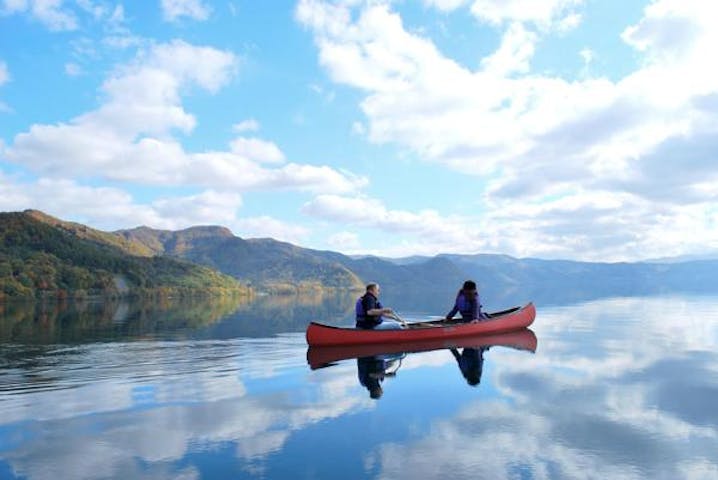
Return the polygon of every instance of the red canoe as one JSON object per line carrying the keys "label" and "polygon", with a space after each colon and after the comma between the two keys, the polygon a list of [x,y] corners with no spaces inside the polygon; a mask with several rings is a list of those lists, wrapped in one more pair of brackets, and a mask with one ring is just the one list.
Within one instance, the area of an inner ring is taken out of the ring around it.
{"label": "red canoe", "polygon": [[465,323],[441,320],[409,324],[411,328],[399,330],[375,330],[335,327],[315,322],[311,322],[307,328],[306,337],[309,346],[317,346],[371,344],[383,344],[430,340],[448,339],[469,336],[501,333],[526,328],[533,322],[536,312],[534,305],[530,303],[524,306],[489,314],[489,319],[474,323]]}
{"label": "red canoe", "polygon": [[533,331],[528,328],[516,331],[489,335],[484,335],[446,339],[429,340],[386,344],[368,344],[358,345],[310,347],[307,352],[307,361],[312,369],[321,368],[341,360],[387,354],[423,352],[449,348],[476,348],[492,346],[502,346],[526,351],[535,352],[537,347],[537,339]]}

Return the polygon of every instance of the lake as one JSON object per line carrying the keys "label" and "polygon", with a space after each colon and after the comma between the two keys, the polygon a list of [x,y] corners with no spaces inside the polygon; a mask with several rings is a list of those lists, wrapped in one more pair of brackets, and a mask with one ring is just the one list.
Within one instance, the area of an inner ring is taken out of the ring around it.
{"label": "lake", "polygon": [[[689,295],[599,299],[567,305],[539,305],[532,331],[476,349],[441,350],[334,360],[322,357],[311,369],[303,331],[310,319],[345,325],[352,322],[353,296],[308,298],[262,297],[252,302],[92,303],[60,306],[0,305],[0,479],[83,479],[128,478],[177,479],[252,478],[324,479],[345,478],[423,479],[466,478],[551,479],[718,478],[718,297]],[[446,299],[445,309],[429,304],[402,305],[400,297],[389,299],[408,320],[444,314],[453,299]],[[473,361],[471,375],[460,369]]]}

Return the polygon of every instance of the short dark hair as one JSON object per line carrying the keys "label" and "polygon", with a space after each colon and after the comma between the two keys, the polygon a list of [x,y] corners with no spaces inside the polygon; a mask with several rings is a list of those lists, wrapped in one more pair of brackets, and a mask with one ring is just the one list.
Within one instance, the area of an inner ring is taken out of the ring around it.
{"label": "short dark hair", "polygon": [[462,289],[465,290],[476,290],[477,288],[477,286],[475,282],[471,280],[468,280],[464,282]]}
{"label": "short dark hair", "polygon": [[373,289],[379,285],[376,283],[370,283],[366,285],[366,291],[372,290]]}

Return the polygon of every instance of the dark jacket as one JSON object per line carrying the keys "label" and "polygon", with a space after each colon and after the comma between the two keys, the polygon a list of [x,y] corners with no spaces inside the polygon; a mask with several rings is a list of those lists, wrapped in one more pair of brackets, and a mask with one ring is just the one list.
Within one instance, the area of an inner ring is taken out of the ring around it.
{"label": "dark jacket", "polygon": [[384,307],[372,293],[368,292],[358,299],[355,306],[356,320],[356,328],[370,329],[382,323],[383,320],[381,315],[369,315],[367,312],[373,309],[380,309]]}

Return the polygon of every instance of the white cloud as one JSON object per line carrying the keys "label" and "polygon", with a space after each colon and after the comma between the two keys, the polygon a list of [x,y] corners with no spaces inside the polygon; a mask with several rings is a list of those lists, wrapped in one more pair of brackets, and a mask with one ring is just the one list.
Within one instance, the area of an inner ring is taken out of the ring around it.
{"label": "white cloud", "polygon": [[472,0],[424,0],[424,4],[428,6],[432,6],[442,11],[446,12],[455,10],[460,7],[470,2]]}
{"label": "white cloud", "polygon": [[[367,197],[350,197],[327,194],[322,194],[303,205],[301,210],[304,214],[339,224],[374,229],[381,232],[396,235],[411,235],[412,241],[395,241],[366,253],[393,256],[402,256],[410,254],[469,253],[491,250],[491,239],[497,235],[488,230],[482,231],[483,223],[474,218],[451,215],[445,216],[434,210],[424,210],[417,213],[404,210],[390,210],[379,200]],[[352,240],[345,234],[337,234],[333,240]]]}
{"label": "white cloud", "polygon": [[300,243],[308,237],[310,230],[304,226],[286,222],[269,216],[243,217],[238,214],[244,202],[242,196],[233,192],[206,190],[193,195],[160,197],[147,203],[139,203],[127,192],[118,188],[85,186],[74,181],[43,178],[33,182],[27,182],[4,175],[0,172],[0,211],[18,211],[30,208],[40,210],[57,217],[82,223],[104,230],[114,230],[144,225],[161,229],[176,230],[198,225],[220,225],[228,227],[236,234],[243,237],[268,237],[293,243]]}
{"label": "white cloud", "polygon": [[424,0],[425,4],[446,12],[455,10],[461,7],[469,5],[472,13],[479,19],[494,25],[517,22],[526,23],[531,23],[543,28],[555,26],[560,30],[565,30],[576,27],[580,21],[580,15],[574,11],[583,4],[585,0]]}
{"label": "white cloud", "polygon": [[285,159],[284,155],[278,147],[273,143],[256,138],[238,137],[230,143],[232,152],[244,157],[260,162],[273,163],[282,163]]}
{"label": "white cloud", "polygon": [[254,119],[247,119],[235,124],[232,128],[235,133],[254,132],[258,131],[260,128],[259,122]]}
{"label": "white cloud", "polygon": [[[681,242],[696,243],[687,232],[669,246],[661,237],[660,228],[683,222],[682,216],[711,218],[718,173],[715,162],[718,115],[718,66],[708,61],[718,40],[714,25],[718,18],[718,10],[706,2],[661,0],[650,3],[639,22],[625,30],[622,38],[641,53],[643,61],[635,70],[616,80],[590,76],[586,68],[571,80],[529,70],[538,35],[529,29],[535,25],[541,32],[575,22],[580,1],[501,2],[471,1],[472,12],[504,30],[501,46],[472,70],[443,55],[429,39],[406,30],[400,16],[386,4],[371,2],[353,4],[301,0],[296,8],[296,18],[313,32],[320,62],[335,82],[350,85],[365,94],[360,106],[365,115],[369,141],[394,144],[414,151],[420,158],[487,179],[486,218],[504,219],[500,211],[519,210],[528,205],[539,206],[546,219],[526,217],[521,230],[529,235],[509,251],[540,252],[557,249],[566,255],[585,258],[590,251],[608,251],[601,242],[614,244],[610,259],[636,258],[628,255],[661,247],[680,251]],[[625,199],[600,218],[608,224],[605,234],[593,239],[583,233],[586,217],[570,216],[562,220],[562,233],[549,240],[539,234],[561,208],[562,202],[582,205],[602,196]],[[699,224],[706,242],[714,242],[716,225],[705,221]],[[465,2],[430,2],[446,9],[457,8]],[[504,230],[516,225],[499,223],[494,227]],[[691,167],[679,168],[679,163],[688,161]]]}
{"label": "white cloud", "polygon": [[478,18],[494,24],[517,21],[522,22],[531,22],[543,27],[548,27],[557,22],[565,27],[576,23],[574,8],[582,4],[584,0],[474,0],[471,7],[472,13]]}
{"label": "white cloud", "polygon": [[483,59],[481,63],[482,67],[489,73],[500,76],[515,73],[525,73],[529,71],[530,67],[529,63],[534,53],[535,45],[537,37],[536,34],[527,30],[520,23],[513,23],[504,34],[499,49],[491,55]]}
{"label": "white cloud", "polygon": [[161,5],[164,19],[170,21],[175,21],[181,17],[188,17],[198,21],[207,20],[211,13],[211,7],[200,0],[161,0]]}
{"label": "white cloud", "polygon": [[[195,117],[183,109],[180,95],[193,85],[213,93],[230,81],[236,68],[237,59],[233,54],[207,47],[196,47],[180,40],[143,50],[133,62],[117,69],[102,85],[106,99],[98,109],[78,116],[68,122],[54,125],[33,125],[28,132],[19,133],[4,152],[5,158],[45,175],[81,177],[96,176],[118,181],[160,185],[190,185],[213,189],[248,189],[271,188],[337,192],[350,192],[366,184],[366,179],[325,167],[284,162],[284,155],[273,142],[250,138],[240,138],[232,142],[230,151],[187,152],[173,136],[174,132],[191,133],[197,122]],[[279,165],[275,168],[267,168],[263,164]]]}
{"label": "white cloud", "polygon": [[0,9],[0,14],[8,15],[15,14],[28,14],[34,19],[42,23],[49,29],[53,31],[66,31],[78,29],[78,21],[76,15],[68,8],[64,8],[63,4],[63,0],[4,0]]}
{"label": "white cloud", "polygon": [[258,217],[247,217],[236,220],[232,224],[232,228],[238,236],[245,238],[249,237],[256,238],[260,238],[269,237],[278,240],[297,244],[302,242],[308,236],[309,231],[306,227],[296,224],[287,223],[268,216],[262,216]]}
{"label": "white cloud", "polygon": [[234,193],[227,193],[208,190],[195,195],[161,197],[149,203],[137,203],[129,193],[121,189],[109,187],[93,187],[82,185],[70,180],[42,178],[34,182],[24,182],[14,178],[5,176],[0,171],[0,211],[17,211],[31,208],[40,210],[57,217],[86,223],[96,228],[111,230],[146,225],[156,228],[169,229],[180,229],[200,224],[231,225],[237,218],[237,212],[242,204],[241,196]]}

